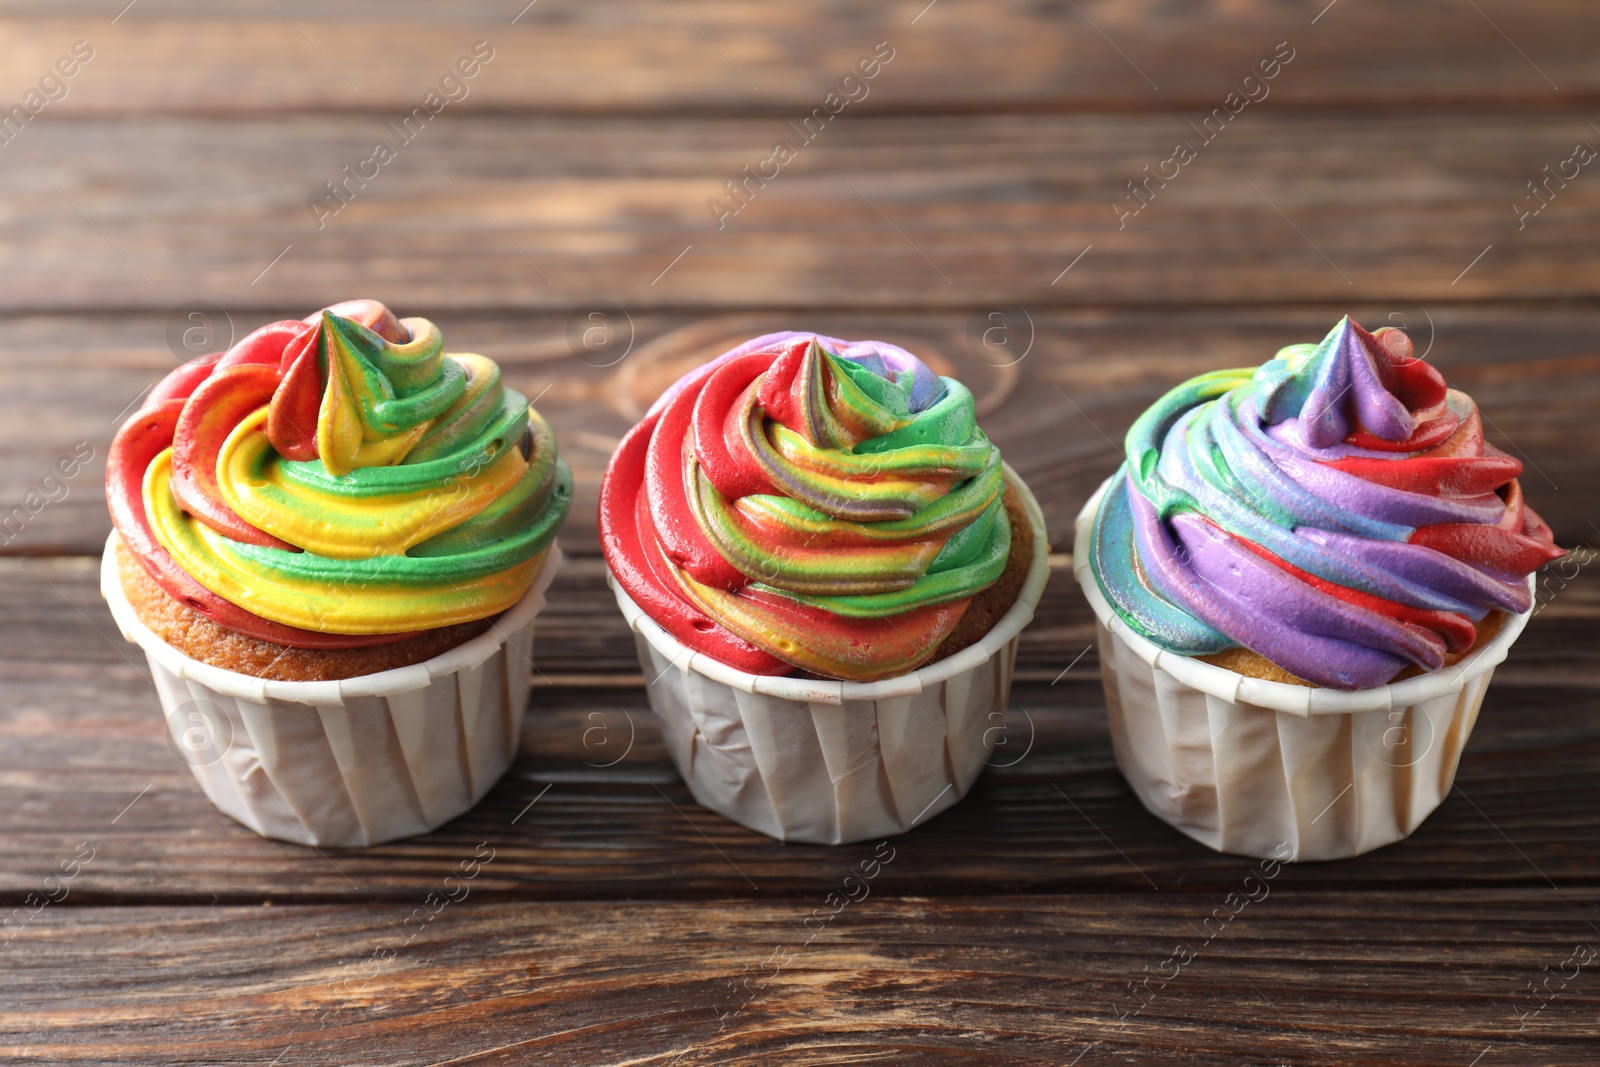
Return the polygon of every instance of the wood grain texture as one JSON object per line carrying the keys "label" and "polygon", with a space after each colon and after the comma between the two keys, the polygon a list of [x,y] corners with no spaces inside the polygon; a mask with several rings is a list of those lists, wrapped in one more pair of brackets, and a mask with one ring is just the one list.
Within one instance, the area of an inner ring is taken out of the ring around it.
{"label": "wood grain texture", "polygon": [[[1194,130],[1203,114],[840,117],[729,220],[707,207],[740,172],[798,137],[781,119],[520,118],[442,114],[332,216],[319,218],[307,203],[394,133],[376,116],[40,120],[9,147],[0,179],[2,309],[172,307],[202,298],[233,308],[318,305],[356,280],[391,303],[438,312],[465,307],[562,308],[601,298],[631,307],[966,307],[985,302],[1049,305],[1588,298],[1600,291],[1600,259],[1569,237],[1600,219],[1600,183],[1581,173],[1520,229],[1514,202],[1593,133],[1587,111],[1387,111],[1370,114],[1274,111],[1270,103],[1242,113],[1207,147]],[[1178,140],[1201,152],[1132,218],[1118,218],[1140,204],[1125,184],[1172,156]],[[1094,249],[1065,276],[1061,273],[1091,243]]]}
{"label": "wood grain texture", "polygon": [[[0,148],[0,1060],[110,1064],[929,1064],[1588,1065],[1600,1046],[1600,978],[1594,963],[1563,979],[1576,945],[1600,946],[1600,582],[1591,561],[1542,576],[1540,612],[1497,673],[1450,798],[1409,840],[1348,862],[1284,867],[1264,900],[1236,906],[1255,863],[1209,852],[1146,813],[1118,775],[1108,741],[1090,615],[1070,575],[1071,518],[1118,461],[1124,429],[1160,393],[1194,372],[1261,362],[1282,344],[1318,338],[1346,310],[1368,325],[1405,325],[1453,384],[1478,398],[1492,440],[1525,460],[1525,492],[1568,546],[1600,541],[1600,183],[1591,170],[1542,188],[1549,206],[1519,221],[1517,204],[1582,142],[1600,144],[1599,10],[1585,1],[956,0],[754,5],[725,0],[251,1],[0,0],[0,104],[17,102],[77,39],[96,51],[68,88]],[[532,706],[513,769],[476,809],[432,834],[372,849],[319,852],[259,838],[214,810],[168,743],[141,654],[121,640],[96,592],[105,451],[115,426],[180,355],[169,314],[186,300],[223,304],[234,332],[357,294],[439,321],[451,349],[489,354],[552,421],[580,489],[562,541],[572,555],[539,622]],[[794,327],[902,343],[975,388],[983,423],[1043,503],[1057,552],[993,763],[964,802],[899,839],[866,897],[821,924],[875,846],[783,846],[697,807],[677,777],[648,709],[631,639],[605,588],[592,517],[600,472],[621,434],[676,375],[739,338]],[[719,229],[707,201],[765,158],[879,40],[896,52],[869,89]],[[363,158],[478,39],[496,52],[469,87],[320,227],[308,201]],[[1158,167],[1281,41],[1294,61],[1135,216],[1125,183]],[[600,350],[577,343],[594,300],[621,305]],[[974,340],[1008,308],[1004,347]],[[94,850],[67,884],[46,877]],[[65,485],[46,478],[88,451]]]}
{"label": "wood grain texture", "polygon": [[1426,103],[1551,103],[1595,100],[1600,83],[1587,46],[1600,30],[1600,15],[1579,0],[1523,4],[1486,0],[1479,11],[1447,0],[1406,0],[1377,5],[1255,1],[1185,5],[1009,0],[908,0],[868,5],[813,0],[774,7],[721,0],[550,2],[389,3],[374,27],[372,4],[307,0],[223,6],[196,0],[144,0],[112,25],[120,5],[91,1],[14,0],[0,7],[7,65],[24,85],[76,38],[91,41],[97,55],[58,107],[63,114],[214,113],[349,109],[409,111],[451,63],[476,40],[490,40],[497,53],[461,105],[464,109],[676,113],[684,110],[809,111],[879,41],[890,41],[897,53],[863,105],[879,110],[1062,108],[1133,109],[1214,106],[1285,39],[1297,50],[1294,68],[1272,90],[1285,106],[1386,106],[1397,99]]}
{"label": "wood grain texture", "polygon": [[[482,352],[500,362],[508,384],[537,399],[576,475],[576,501],[560,539],[569,554],[597,554],[594,520],[600,476],[615,444],[661,390],[687,369],[746,338],[777,329],[806,328],[849,337],[876,337],[905,345],[975,389],[983,425],[1041,501],[1056,550],[1070,552],[1072,521],[1095,487],[1117,467],[1125,429],[1159,395],[1194,373],[1266,361],[1283,344],[1318,339],[1347,310],[1369,326],[1404,324],[1452,384],[1474,395],[1490,420],[1489,438],[1524,460],[1527,497],[1567,546],[1600,540],[1600,388],[1600,309],[1587,303],[1479,306],[1395,302],[1272,308],[1069,310],[1035,307],[1009,314],[1008,346],[984,345],[985,310],[848,313],[807,309],[761,310],[705,318],[692,312],[639,312],[617,317],[613,346],[590,353],[573,340],[574,318],[567,314],[441,313],[393,301],[400,314],[420,313],[439,322],[450,350]],[[9,315],[0,320],[7,341],[0,354],[0,529],[0,554],[98,554],[110,527],[103,499],[104,458],[114,429],[146,389],[174,366],[166,313]],[[51,502],[39,484],[55,465],[84,447],[94,456]],[[234,337],[281,316],[299,316],[313,305],[260,311],[230,309]],[[38,493],[36,513],[23,508],[29,493]]]}
{"label": "wood grain texture", "polygon": [[[1587,1065],[1600,1038],[1600,986],[1590,964],[1539,1013],[1525,987],[1561,970],[1577,946],[1598,940],[1590,922],[1600,896],[1589,890],[1462,890],[1434,902],[1408,892],[1279,892],[1274,881],[1207,941],[1200,926],[1252,872],[1241,862],[1223,887],[1138,896],[915,899],[875,891],[822,925],[823,896],[775,903],[477,904],[475,894],[408,928],[413,901],[368,906],[47,908],[7,949],[8,981],[0,992],[0,1051],[11,1062],[163,1064],[575,1064],[827,1063],[1264,1065],[1342,1063]],[[1132,989],[1172,958],[1180,945],[1195,955],[1171,980],[1154,979],[1145,1009]]]}

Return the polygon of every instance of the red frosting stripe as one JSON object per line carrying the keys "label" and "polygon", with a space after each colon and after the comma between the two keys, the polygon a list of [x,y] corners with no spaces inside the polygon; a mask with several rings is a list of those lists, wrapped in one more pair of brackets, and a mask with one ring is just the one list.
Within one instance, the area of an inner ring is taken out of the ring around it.
{"label": "red frosting stripe", "polygon": [[308,324],[303,333],[288,338],[281,354],[282,383],[268,414],[267,435],[275,450],[286,459],[303,462],[319,459],[315,438],[322,395],[322,379],[318,361],[318,328]]}
{"label": "red frosting stripe", "polygon": [[[271,400],[290,358],[320,383],[316,361],[319,314],[310,323],[283,320],[255,330],[226,353],[211,353],[177,367],[153,389],[143,408],[117,431],[107,461],[107,500],[113,522],[127,549],[168,594],[224,628],[278,644],[307,649],[345,649],[395,643],[422,632],[348,635],[301,629],[264,619],[211,592],[180,568],[152,532],[143,504],[143,477],[152,460],[169,446],[173,448],[172,489],[175,498],[188,513],[232,540],[283,549],[294,547],[244,521],[222,501],[215,476],[218,451],[240,418]],[[331,309],[354,309],[373,321],[394,320],[385,307],[372,301],[354,301]],[[297,414],[294,421],[311,428],[305,439],[310,458],[316,458],[314,437],[320,392],[306,419]],[[367,305],[376,306],[383,314],[374,314]]]}
{"label": "red frosting stripe", "polygon": [[712,374],[699,393],[705,402],[696,404],[693,411],[694,431],[699,463],[708,477],[729,498],[777,492],[763,467],[751,460],[751,450],[744,445],[758,400],[753,384],[772,363],[768,353],[752,353],[729,362]]}
{"label": "red frosting stripe", "polygon": [[[1418,527],[1407,540],[1482,568],[1503,579],[1516,581],[1561,554],[1548,527],[1538,515],[1525,507],[1519,479],[1523,463],[1485,441],[1480,413],[1474,405],[1467,417],[1457,420],[1451,434],[1434,446],[1402,460],[1353,457],[1326,462],[1330,466],[1379,485],[1425,495],[1464,498],[1499,493],[1506,503],[1505,513],[1497,525],[1470,523],[1442,523]],[[1403,446],[1409,450],[1430,426],[1444,424],[1445,418],[1438,417],[1421,426]]]}
{"label": "red frosting stripe", "polygon": [[1441,660],[1444,652],[1456,653],[1469,649],[1477,637],[1474,621],[1461,614],[1417,608],[1327,581],[1290,564],[1261,546],[1247,539],[1233,538],[1212,524],[1215,536],[1226,537],[1321,592],[1341,601],[1387,616],[1417,631],[1418,636],[1437,646]]}
{"label": "red frosting stripe", "polygon": [[218,352],[198,357],[181,365],[156,384],[145,401],[145,407],[154,407],[173,399],[187,399],[198,385],[208,377],[224,353]]}
{"label": "red frosting stripe", "polygon": [[650,438],[645,476],[646,495],[655,518],[654,525],[661,548],[670,563],[684,570],[702,584],[730,590],[742,587],[749,580],[719,554],[701,529],[688,501],[684,472],[686,462],[693,463],[692,440],[689,430],[692,414],[691,404],[677,400],[658,415],[661,430]]}
{"label": "red frosting stripe", "polygon": [[649,415],[626,435],[611,458],[601,490],[599,508],[601,527],[607,531],[607,562],[642,610],[674,635],[692,632],[698,634],[697,649],[734,668],[754,674],[780,674],[788,671],[788,665],[729,632],[682,597],[654,537],[641,538],[640,531],[654,529],[647,493],[641,492],[652,436],[660,415]]}
{"label": "red frosting stripe", "polygon": [[1508,580],[1517,580],[1550,561],[1553,533],[1540,516],[1525,506],[1520,483],[1512,479],[1505,488],[1506,511],[1500,522],[1494,526],[1471,524],[1436,524],[1417,528],[1409,539],[1411,543],[1423,545],[1457,559],[1476,563]]}
{"label": "red frosting stripe", "polygon": [[[155,538],[145,514],[142,490],[143,473],[155,456],[172,444],[177,422],[193,383],[185,372],[199,360],[175,371],[163,385],[169,386],[166,399],[142,409],[119,429],[107,458],[107,500],[115,526],[127,549],[168,594],[218,625],[282,645],[313,649],[344,649],[390,643],[414,636],[418,631],[386,635],[338,635],[298,629],[261,618],[212,593],[182,570]],[[217,357],[201,357],[208,372]],[[174,383],[172,376],[185,375]]]}
{"label": "red frosting stripe", "polygon": [[960,622],[974,595],[1000,578],[1010,552],[1010,525],[1000,498],[1005,486],[998,452],[977,427],[972,393],[894,346],[783,333],[756,339],[682,379],[613,454],[602,488],[600,518],[603,548],[618,582],[642,610],[687,647],[751,674],[781,674],[798,668],[823,677],[865,681],[900,674],[926,661]]}
{"label": "red frosting stripe", "polygon": [[181,507],[208,526],[236,541],[294,551],[294,547],[245,521],[223,502],[216,475],[218,457],[223,443],[239,421],[269,402],[280,378],[276,364],[249,362],[218,369],[192,393],[194,402],[186,405],[177,422],[173,438],[171,492]]}

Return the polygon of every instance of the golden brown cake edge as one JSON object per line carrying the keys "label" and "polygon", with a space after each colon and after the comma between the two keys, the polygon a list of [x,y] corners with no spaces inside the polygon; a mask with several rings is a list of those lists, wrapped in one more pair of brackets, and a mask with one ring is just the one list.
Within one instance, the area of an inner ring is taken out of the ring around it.
{"label": "golden brown cake edge", "polygon": [[976,643],[992,630],[1018,600],[1032,566],[1035,530],[1018,491],[1008,478],[1005,484],[1003,502],[1011,527],[1011,543],[1005,568],[995,583],[975,595],[956,627],[922,665],[947,658]]}
{"label": "golden brown cake edge", "polygon": [[191,659],[249,676],[278,681],[329,681],[382,672],[426,661],[489,630],[493,617],[426,631],[403,641],[365,648],[330,650],[293,648],[223,628],[169,595],[118,539],[114,548],[121,589],[141,622],[167,644]]}
{"label": "golden brown cake edge", "polygon": [[[1310,688],[1321,688],[1293,674],[1252,650],[1234,647],[1219,653],[1195,657],[1201,661],[1244,676]],[[1446,654],[1444,666],[1452,666],[1495,637],[1504,624],[1506,613],[1502,611],[1491,611],[1478,625],[1474,644],[1462,652]],[[1431,673],[1411,663],[1395,674],[1386,685]]]}

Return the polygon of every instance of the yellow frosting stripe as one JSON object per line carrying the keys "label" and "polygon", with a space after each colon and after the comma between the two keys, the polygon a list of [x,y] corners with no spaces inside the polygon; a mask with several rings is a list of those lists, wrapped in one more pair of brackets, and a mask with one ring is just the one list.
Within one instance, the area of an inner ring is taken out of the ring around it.
{"label": "yellow frosting stripe", "polygon": [[341,303],[301,320],[270,323],[243,340],[215,364],[189,364],[161,387],[187,396],[162,438],[141,439],[137,467],[127,466],[111,490],[119,528],[169,580],[162,583],[171,595],[236,632],[294,647],[355,647],[379,642],[326,640],[327,636],[388,638],[488,617],[513,606],[527,591],[572,503],[572,477],[548,425],[484,355],[445,353],[439,328],[424,319],[397,320],[379,302],[366,300]]}
{"label": "yellow frosting stripe", "polygon": [[253,525],[309,552],[336,559],[363,559],[378,555],[400,555],[421,542],[465,522],[495,502],[521,479],[528,464],[516,448],[505,448],[478,473],[454,476],[439,488],[365,496],[342,495],[322,491],[287,479],[264,430],[269,409],[264,406],[240,422],[230,433],[219,454],[217,472],[220,491],[230,507]]}
{"label": "yellow frosting stripe", "polygon": [[[372,558],[362,573],[347,580],[322,580],[278,572],[264,582],[258,562],[235,542],[192,519],[178,507],[170,491],[171,449],[159,453],[146,470],[142,494],[153,533],[179,566],[209,590],[263,618],[295,627],[332,633],[361,634],[393,632],[398,618],[415,628],[427,629],[470,621],[509,609],[527,590],[547,548],[507,568],[477,577],[445,582],[418,582],[413,572],[417,562],[401,555]],[[394,580],[384,580],[385,569],[393,572]],[[286,557],[297,555],[268,549]]]}
{"label": "yellow frosting stripe", "polygon": [[466,384],[462,393],[445,413],[425,425],[425,434],[405,453],[404,463],[414,464],[444,457],[461,447],[487,422],[506,397],[499,368],[491,359],[474,353],[457,353],[444,356],[462,367],[466,376]]}
{"label": "yellow frosting stripe", "polygon": [[463,366],[442,353],[442,338],[436,326],[422,319],[404,319],[414,336],[406,343],[387,342],[368,331],[343,325],[341,320],[323,313],[329,327],[324,331],[325,389],[318,413],[316,440],[319,457],[329,472],[336,477],[358,468],[396,464],[428,433],[438,415],[462,393],[466,376]]}

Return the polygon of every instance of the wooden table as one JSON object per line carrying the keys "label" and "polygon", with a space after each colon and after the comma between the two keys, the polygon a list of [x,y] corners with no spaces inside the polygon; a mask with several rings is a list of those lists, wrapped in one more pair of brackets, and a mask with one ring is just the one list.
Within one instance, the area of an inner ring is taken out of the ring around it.
{"label": "wooden table", "polygon": [[[1573,1064],[1600,1061],[1600,963],[1569,963],[1600,942],[1600,588],[1588,549],[1545,587],[1544,606],[1496,677],[1452,795],[1411,840],[1350,862],[1293,866],[1209,940],[1200,926],[1242,886],[1253,862],[1208,852],[1143,812],[1111,760],[1089,613],[1070,577],[1070,519],[1118,460],[1121,433],[1154,397],[1193,372],[1257,362],[1351,313],[1370,326],[1403,323],[1453,383],[1477,395],[1496,442],[1526,460],[1526,494],[1568,547],[1600,542],[1600,174],[1571,162],[1578,142],[1600,145],[1600,9],[1579,0],[1142,4],[1087,0],[956,0],[752,5],[723,0],[198,3],[185,0],[12,0],[0,6],[1,96],[20,105],[62,57],[91,50],[0,143],[0,508],[14,520],[0,536],[0,895],[14,920],[0,954],[0,1060],[180,1064],[530,1063]],[[540,627],[532,706],[515,768],[477,809],[433,835],[363,851],[319,851],[258,838],[214,810],[169,747],[141,655],[120,639],[96,590],[104,455],[114,427],[182,350],[183,306],[207,301],[216,338],[356,295],[437,320],[453,349],[488,353],[550,418],[580,483],[561,574]],[[1005,745],[965,802],[901,839],[871,891],[815,934],[801,925],[873,847],[783,846],[696,807],[666,758],[625,628],[605,591],[593,520],[598,475],[619,436],[663,385],[722,341],[785,327],[904,342],[975,387],[987,429],[1041,499],[1054,536],[1053,577],[1020,659]],[[462,860],[489,855],[464,901],[405,925]],[[1141,1012],[1132,989],[1183,944],[1201,949]],[[774,178],[731,201],[724,182],[761,167],[779,140],[799,147]],[[440,81],[481,40],[493,53],[470,80]],[[869,83],[840,80],[873,52],[893,55]],[[805,144],[794,128],[818,107],[831,120]],[[573,338],[603,320],[611,342],[591,352]],[[48,480],[58,460],[93,455],[65,484]],[[324,184],[373,167],[330,202]]]}

